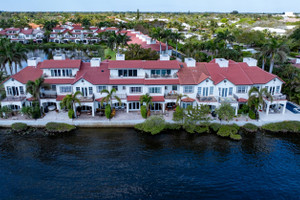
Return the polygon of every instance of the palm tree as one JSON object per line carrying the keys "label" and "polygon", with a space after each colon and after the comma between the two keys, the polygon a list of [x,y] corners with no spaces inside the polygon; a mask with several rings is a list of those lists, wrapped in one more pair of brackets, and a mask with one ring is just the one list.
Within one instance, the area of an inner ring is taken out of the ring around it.
{"label": "palm tree", "polygon": [[168,40],[171,39],[172,39],[173,35],[172,37],[173,34],[171,30],[169,29],[167,29],[163,31],[163,40],[165,41],[166,45],[166,53],[168,50]]}
{"label": "palm tree", "polygon": [[188,99],[188,95],[179,94],[177,95],[176,104],[180,106],[181,102],[181,100],[183,97],[187,97]]}
{"label": "palm tree", "polygon": [[119,53],[119,49],[118,46],[121,45],[121,48],[124,48],[124,46],[127,46],[129,41],[131,41],[130,37],[126,35],[128,34],[127,33],[125,34],[121,34],[119,33],[116,38],[117,46],[118,53]]}
{"label": "palm tree", "polygon": [[158,27],[157,28],[153,28],[150,33],[150,36],[154,39],[158,40],[160,45],[160,54],[162,53],[162,49],[161,42],[164,37],[164,32],[162,28]]}
{"label": "palm tree", "polygon": [[153,106],[152,97],[148,94],[144,94],[146,95],[142,95],[140,98],[140,103],[142,106],[144,102],[146,104],[147,112],[147,116],[150,116],[150,111],[151,113],[150,109],[150,105]]}
{"label": "palm tree", "polygon": [[224,32],[219,32],[218,31],[217,36],[215,40],[218,44],[219,43],[223,41],[225,41],[224,46],[225,49],[227,43],[231,44],[235,39],[235,38],[227,28]]}
{"label": "palm tree", "polygon": [[64,97],[61,103],[61,107],[67,107],[65,108],[74,110],[74,114],[75,118],[77,117],[76,110],[75,111],[76,105],[74,104],[79,103],[77,104],[81,105],[80,99],[76,97],[79,95],[81,95],[83,94],[79,91],[77,91],[73,94],[69,94]]}
{"label": "palm tree", "polygon": [[279,40],[276,38],[272,37],[267,43],[265,46],[266,56],[267,54],[270,58],[270,66],[269,73],[272,73],[273,71],[275,61],[275,57],[278,57],[280,61],[285,61],[287,57],[287,53],[289,52],[289,49],[286,43],[287,42],[283,40]]}
{"label": "palm tree", "polygon": [[253,87],[249,90],[248,94],[249,98],[248,99],[248,106],[256,109],[257,110],[260,105],[264,103],[263,98],[265,97],[271,100],[272,103],[273,99],[272,95],[268,92],[267,88],[263,88],[259,89],[255,87]]}
{"label": "palm tree", "polygon": [[101,106],[103,106],[103,103],[106,102],[108,104],[109,103],[112,109],[112,99],[115,98],[119,103],[120,106],[121,104],[121,100],[116,94],[115,96],[116,90],[115,88],[112,88],[110,91],[106,89],[104,89],[100,92],[102,93],[100,94],[105,93],[107,94],[105,98],[104,96],[101,101]]}
{"label": "palm tree", "polygon": [[172,34],[172,39],[176,44],[176,58],[178,54],[178,41],[183,40],[184,40],[183,34],[178,32],[176,32]]}
{"label": "palm tree", "polygon": [[35,101],[38,101],[36,102],[40,103],[40,91],[42,88],[49,89],[51,85],[44,83],[44,79],[45,78],[41,77],[39,78],[34,81],[29,80],[26,84],[26,92],[32,95]]}
{"label": "palm tree", "polygon": [[14,46],[13,51],[15,59],[14,58],[15,66],[15,73],[17,73],[17,66],[19,65],[21,69],[22,67],[21,61],[22,63],[22,61],[26,61],[27,60],[27,56],[26,53],[28,52],[27,48],[23,48],[25,47],[21,44],[20,43],[16,43]]}
{"label": "palm tree", "polygon": [[8,64],[9,66],[10,73],[8,74],[13,74],[13,70],[12,66],[15,60],[13,50],[13,43],[12,43],[7,39],[1,39],[0,42],[0,60],[3,67],[6,72],[6,68],[5,65]]}

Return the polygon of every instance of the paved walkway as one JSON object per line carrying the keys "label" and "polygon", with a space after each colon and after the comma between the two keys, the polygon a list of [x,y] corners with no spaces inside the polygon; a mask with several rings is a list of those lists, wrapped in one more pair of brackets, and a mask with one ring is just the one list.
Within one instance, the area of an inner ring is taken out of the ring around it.
{"label": "paved walkway", "polygon": [[[23,116],[19,116],[7,119],[0,119],[0,127],[10,127],[13,123],[20,122],[28,124],[30,126],[43,127],[49,122],[69,123],[81,127],[132,127],[136,124],[144,121],[139,112],[128,112],[130,113],[122,112],[117,112],[115,117],[109,121],[105,116],[98,116],[92,117],[91,115],[83,114],[76,119],[73,120],[68,118],[67,112],[61,112],[57,113],[54,111],[47,113],[45,117],[37,120],[27,119]],[[300,114],[295,114],[287,110],[284,115],[280,114],[273,114],[265,115],[264,113],[260,113],[260,121],[248,119],[248,117],[242,116],[231,121],[227,122],[216,120],[209,121],[212,123],[233,124],[233,123],[237,124],[241,126],[247,123],[251,123],[256,125],[261,126],[265,124],[273,122],[290,121],[300,121]],[[173,110],[166,115],[163,116],[166,121],[172,123]],[[156,113],[152,113],[153,116]]]}

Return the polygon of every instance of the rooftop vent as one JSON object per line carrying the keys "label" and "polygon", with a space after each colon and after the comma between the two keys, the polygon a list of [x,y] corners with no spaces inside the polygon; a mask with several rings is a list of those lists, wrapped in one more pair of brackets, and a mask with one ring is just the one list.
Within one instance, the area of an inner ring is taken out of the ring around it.
{"label": "rooftop vent", "polygon": [[218,65],[219,64],[220,67],[228,67],[229,65],[229,61],[223,58],[216,58],[215,61]]}
{"label": "rooftop vent", "polygon": [[185,62],[187,65],[187,67],[195,67],[196,65],[196,60],[192,58],[185,58]]}
{"label": "rooftop vent", "polygon": [[92,58],[90,62],[91,67],[100,67],[101,59],[102,58]]}
{"label": "rooftop vent", "polygon": [[125,60],[125,54],[116,54],[116,60]]}
{"label": "rooftop vent", "polygon": [[257,60],[253,58],[248,57],[244,57],[246,58],[243,58],[243,62],[247,63],[249,67],[250,66],[257,66]]}
{"label": "rooftop vent", "polygon": [[66,59],[65,54],[57,54],[55,55],[54,55],[53,59],[56,60],[65,60]]}
{"label": "rooftop vent", "polygon": [[170,60],[170,56],[167,54],[160,54],[160,60],[163,61],[169,61]]}

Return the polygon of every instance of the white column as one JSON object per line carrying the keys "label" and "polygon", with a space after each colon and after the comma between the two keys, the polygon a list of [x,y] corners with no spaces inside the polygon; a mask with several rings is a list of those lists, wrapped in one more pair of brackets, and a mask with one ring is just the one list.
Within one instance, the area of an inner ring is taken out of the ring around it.
{"label": "white column", "polygon": [[235,114],[237,117],[238,113],[238,106],[236,106],[235,109]]}
{"label": "white column", "polygon": [[165,112],[165,103],[162,103],[162,108],[164,114]]}
{"label": "white column", "polygon": [[95,108],[94,103],[93,101],[92,108],[92,115],[94,118],[95,114]]}
{"label": "white column", "polygon": [[268,101],[267,103],[266,116],[267,114],[268,116],[269,112],[270,105]]}
{"label": "white column", "polygon": [[129,103],[126,103],[126,112],[129,113]]}
{"label": "white column", "polygon": [[286,108],[286,103],[288,102],[285,102],[283,108],[282,114],[285,114]]}

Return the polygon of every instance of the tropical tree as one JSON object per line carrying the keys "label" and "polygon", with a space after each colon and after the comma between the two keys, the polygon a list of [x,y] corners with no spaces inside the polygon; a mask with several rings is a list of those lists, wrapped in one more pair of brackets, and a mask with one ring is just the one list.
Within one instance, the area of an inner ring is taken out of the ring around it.
{"label": "tropical tree", "polygon": [[[2,66],[2,70],[6,71],[8,75],[9,74],[13,74],[13,69],[12,67],[15,60],[13,50],[13,43],[10,42],[9,39],[1,39],[0,42],[0,61]],[[10,72],[8,74],[8,72],[5,66],[8,64]]]}
{"label": "tropical tree", "polygon": [[157,28],[153,28],[150,33],[150,36],[154,39],[158,40],[160,45],[160,55],[162,52],[162,47],[161,42],[163,39],[165,35],[164,30],[162,28],[158,27]]}
{"label": "tropical tree", "polygon": [[40,103],[40,91],[42,88],[47,89],[51,88],[50,87],[50,85],[45,83],[44,84],[44,79],[45,78],[41,77],[39,78],[34,81],[29,80],[26,84],[26,92],[32,95],[32,96],[35,100],[36,101],[39,103]]}
{"label": "tropical tree", "polygon": [[281,40],[273,37],[265,44],[265,48],[266,56],[267,54],[270,58],[270,66],[269,73],[272,73],[273,71],[275,60],[276,56],[281,62],[285,61],[287,57],[287,53],[289,52],[289,49],[287,45],[285,40]]}
{"label": "tropical tree", "polygon": [[119,53],[119,48],[117,47],[121,46],[123,48],[128,45],[127,43],[132,40],[129,38],[131,37],[127,36],[127,32],[126,34],[120,34],[120,33],[116,35],[116,45],[118,53]]}
{"label": "tropical tree", "polygon": [[172,38],[171,38],[174,43],[175,41],[176,45],[176,58],[178,54],[178,41],[183,40],[184,40],[184,37],[182,33],[176,32],[172,34]]}
{"label": "tropical tree", "polygon": [[234,115],[235,115],[235,111],[233,107],[229,104],[231,103],[226,102],[222,102],[219,108],[218,107],[215,111],[218,116],[219,119],[222,120],[228,121],[233,119]]}
{"label": "tropical tree", "polygon": [[49,31],[53,31],[51,30],[59,24],[58,21],[54,20],[49,20],[51,21],[45,21],[44,26],[45,30]]}
{"label": "tropical tree", "polygon": [[227,43],[232,44],[230,43],[234,42],[235,38],[227,28],[226,30],[222,32],[218,32],[215,40],[218,43],[225,41],[224,46],[225,49]]}
{"label": "tropical tree", "polygon": [[153,106],[152,97],[148,94],[144,94],[146,95],[142,95],[140,98],[140,103],[142,106],[145,102],[146,105],[147,111],[147,116],[149,117],[151,112],[150,109],[150,105]]}
{"label": "tropical tree", "polygon": [[103,106],[103,103],[106,102],[106,104],[110,104],[111,109],[112,107],[112,99],[115,98],[119,103],[120,106],[121,104],[121,100],[116,94],[116,89],[114,88],[113,87],[110,91],[106,89],[103,89],[101,92],[102,95],[103,93],[107,94],[106,96],[102,98],[101,102],[101,106]]}
{"label": "tropical tree", "polygon": [[263,100],[264,96],[265,97],[271,100],[272,103],[273,99],[272,95],[268,92],[267,88],[263,88],[259,89],[255,87],[253,87],[249,90],[248,94],[249,98],[248,99],[248,106],[253,109],[258,109],[260,105],[262,105],[264,101]]}
{"label": "tropical tree", "polygon": [[184,97],[188,97],[188,95],[179,94],[177,95],[176,104],[180,106],[181,104],[181,99]]}
{"label": "tropical tree", "polygon": [[26,53],[28,52],[27,48],[25,48],[22,44],[18,43],[14,43],[16,44],[13,46],[14,59],[15,67],[15,73],[17,73],[17,66],[19,65],[20,68],[22,68],[22,64],[21,63],[22,61],[26,61],[27,60],[27,56]]}
{"label": "tropical tree", "polygon": [[66,108],[70,111],[68,112],[69,118],[73,118],[73,115],[76,119],[77,116],[75,108],[76,108],[76,104],[77,102],[80,106],[81,104],[80,99],[76,96],[81,95],[83,94],[79,91],[77,91],[73,94],[69,94],[64,97],[60,105],[62,108]]}

